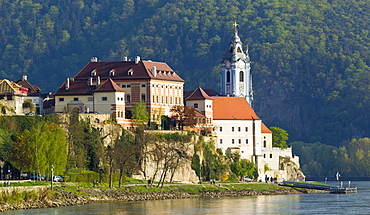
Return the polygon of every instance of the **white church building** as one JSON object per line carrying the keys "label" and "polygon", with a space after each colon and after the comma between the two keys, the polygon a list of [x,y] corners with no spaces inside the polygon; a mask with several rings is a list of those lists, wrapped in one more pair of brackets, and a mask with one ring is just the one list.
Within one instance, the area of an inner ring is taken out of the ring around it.
{"label": "white church building", "polygon": [[[223,153],[230,152],[238,152],[243,159],[248,159],[254,163],[258,172],[259,176],[258,180],[264,181],[267,178],[276,178],[277,180],[294,179],[304,179],[304,175],[299,170],[299,157],[293,155],[292,148],[283,149],[276,147],[272,147],[272,133],[253,110],[251,106],[253,99],[250,61],[248,51],[244,52],[242,47],[242,43],[238,35],[235,22],[235,28],[234,35],[230,43],[230,49],[224,54],[221,68],[222,72],[221,89],[222,95],[208,95],[206,92],[211,90],[205,90],[199,87],[188,95],[185,99],[185,105],[192,107],[206,119],[202,121],[207,123],[207,127],[211,122],[213,130],[213,135],[216,140],[216,147],[222,149]],[[286,166],[289,166],[298,171],[288,170]],[[197,125],[201,127],[205,125]],[[290,163],[285,165],[282,163]]]}

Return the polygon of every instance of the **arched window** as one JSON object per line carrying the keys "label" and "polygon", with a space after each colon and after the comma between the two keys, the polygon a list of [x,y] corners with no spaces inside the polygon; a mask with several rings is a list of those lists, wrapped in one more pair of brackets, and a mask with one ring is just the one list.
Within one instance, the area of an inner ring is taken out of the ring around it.
{"label": "arched window", "polygon": [[230,82],[230,71],[227,71],[226,76],[226,82]]}
{"label": "arched window", "polygon": [[91,70],[91,76],[96,76],[96,70],[95,68],[92,72]]}
{"label": "arched window", "polygon": [[244,82],[244,75],[243,71],[240,71],[239,74],[239,80],[240,82]]}
{"label": "arched window", "polygon": [[113,68],[109,73],[109,76],[114,76],[115,74],[115,72]]}

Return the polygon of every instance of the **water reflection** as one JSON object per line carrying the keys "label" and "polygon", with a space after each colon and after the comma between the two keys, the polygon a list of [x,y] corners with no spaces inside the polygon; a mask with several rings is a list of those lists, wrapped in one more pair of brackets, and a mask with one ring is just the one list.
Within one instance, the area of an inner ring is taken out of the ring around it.
{"label": "water reflection", "polygon": [[154,214],[152,215],[161,214],[169,215],[176,214],[369,214],[370,208],[369,204],[370,200],[370,182],[357,182],[359,188],[358,193],[352,194],[313,194],[291,195],[274,195],[258,196],[236,197],[210,198],[165,200],[103,204],[76,206],[59,208],[17,211],[6,212],[2,214],[36,214],[40,215],[85,214],[116,214],[120,215],[133,214]]}

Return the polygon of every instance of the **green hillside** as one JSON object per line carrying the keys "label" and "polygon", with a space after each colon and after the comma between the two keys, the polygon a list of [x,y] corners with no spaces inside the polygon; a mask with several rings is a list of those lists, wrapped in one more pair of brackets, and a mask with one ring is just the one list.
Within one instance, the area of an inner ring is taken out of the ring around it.
{"label": "green hillside", "polygon": [[125,55],[132,59],[137,55],[144,59],[166,62],[186,80],[186,89],[193,89],[198,86],[219,90],[220,73],[219,68],[224,49],[228,44],[232,36],[234,19],[239,23],[239,33],[244,45],[248,45],[251,58],[255,97],[254,109],[268,126],[278,126],[288,130],[291,140],[299,140],[307,142],[318,142],[338,146],[354,137],[358,138],[370,135],[370,74],[369,35],[370,2],[366,0],[308,0],[304,1],[292,0],[200,0],[67,0],[0,0],[0,77],[12,80],[21,78],[21,74],[27,74],[30,82],[39,86],[45,93],[49,91],[55,92],[65,79],[74,75],[95,55],[102,61],[121,60]]}

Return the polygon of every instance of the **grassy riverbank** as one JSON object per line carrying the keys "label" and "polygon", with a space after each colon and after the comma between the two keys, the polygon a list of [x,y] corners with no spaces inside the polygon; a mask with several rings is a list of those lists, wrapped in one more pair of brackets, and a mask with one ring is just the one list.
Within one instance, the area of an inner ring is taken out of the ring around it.
{"label": "grassy riverbank", "polygon": [[184,184],[173,184],[167,185],[161,188],[155,186],[151,186],[136,184],[126,185],[119,188],[118,187],[110,188],[106,186],[94,187],[91,184],[81,183],[72,184],[68,183],[60,183],[51,190],[50,186],[36,187],[26,187],[18,187],[4,188],[0,194],[0,211],[26,209],[35,208],[58,207],[65,206],[86,204],[94,202],[127,201],[141,201],[148,200],[171,199],[189,198],[210,197],[237,196],[268,195],[297,194],[319,192],[315,190],[298,189],[287,187],[282,187],[275,184],[257,183],[236,183],[211,185],[209,184],[196,185]]}

